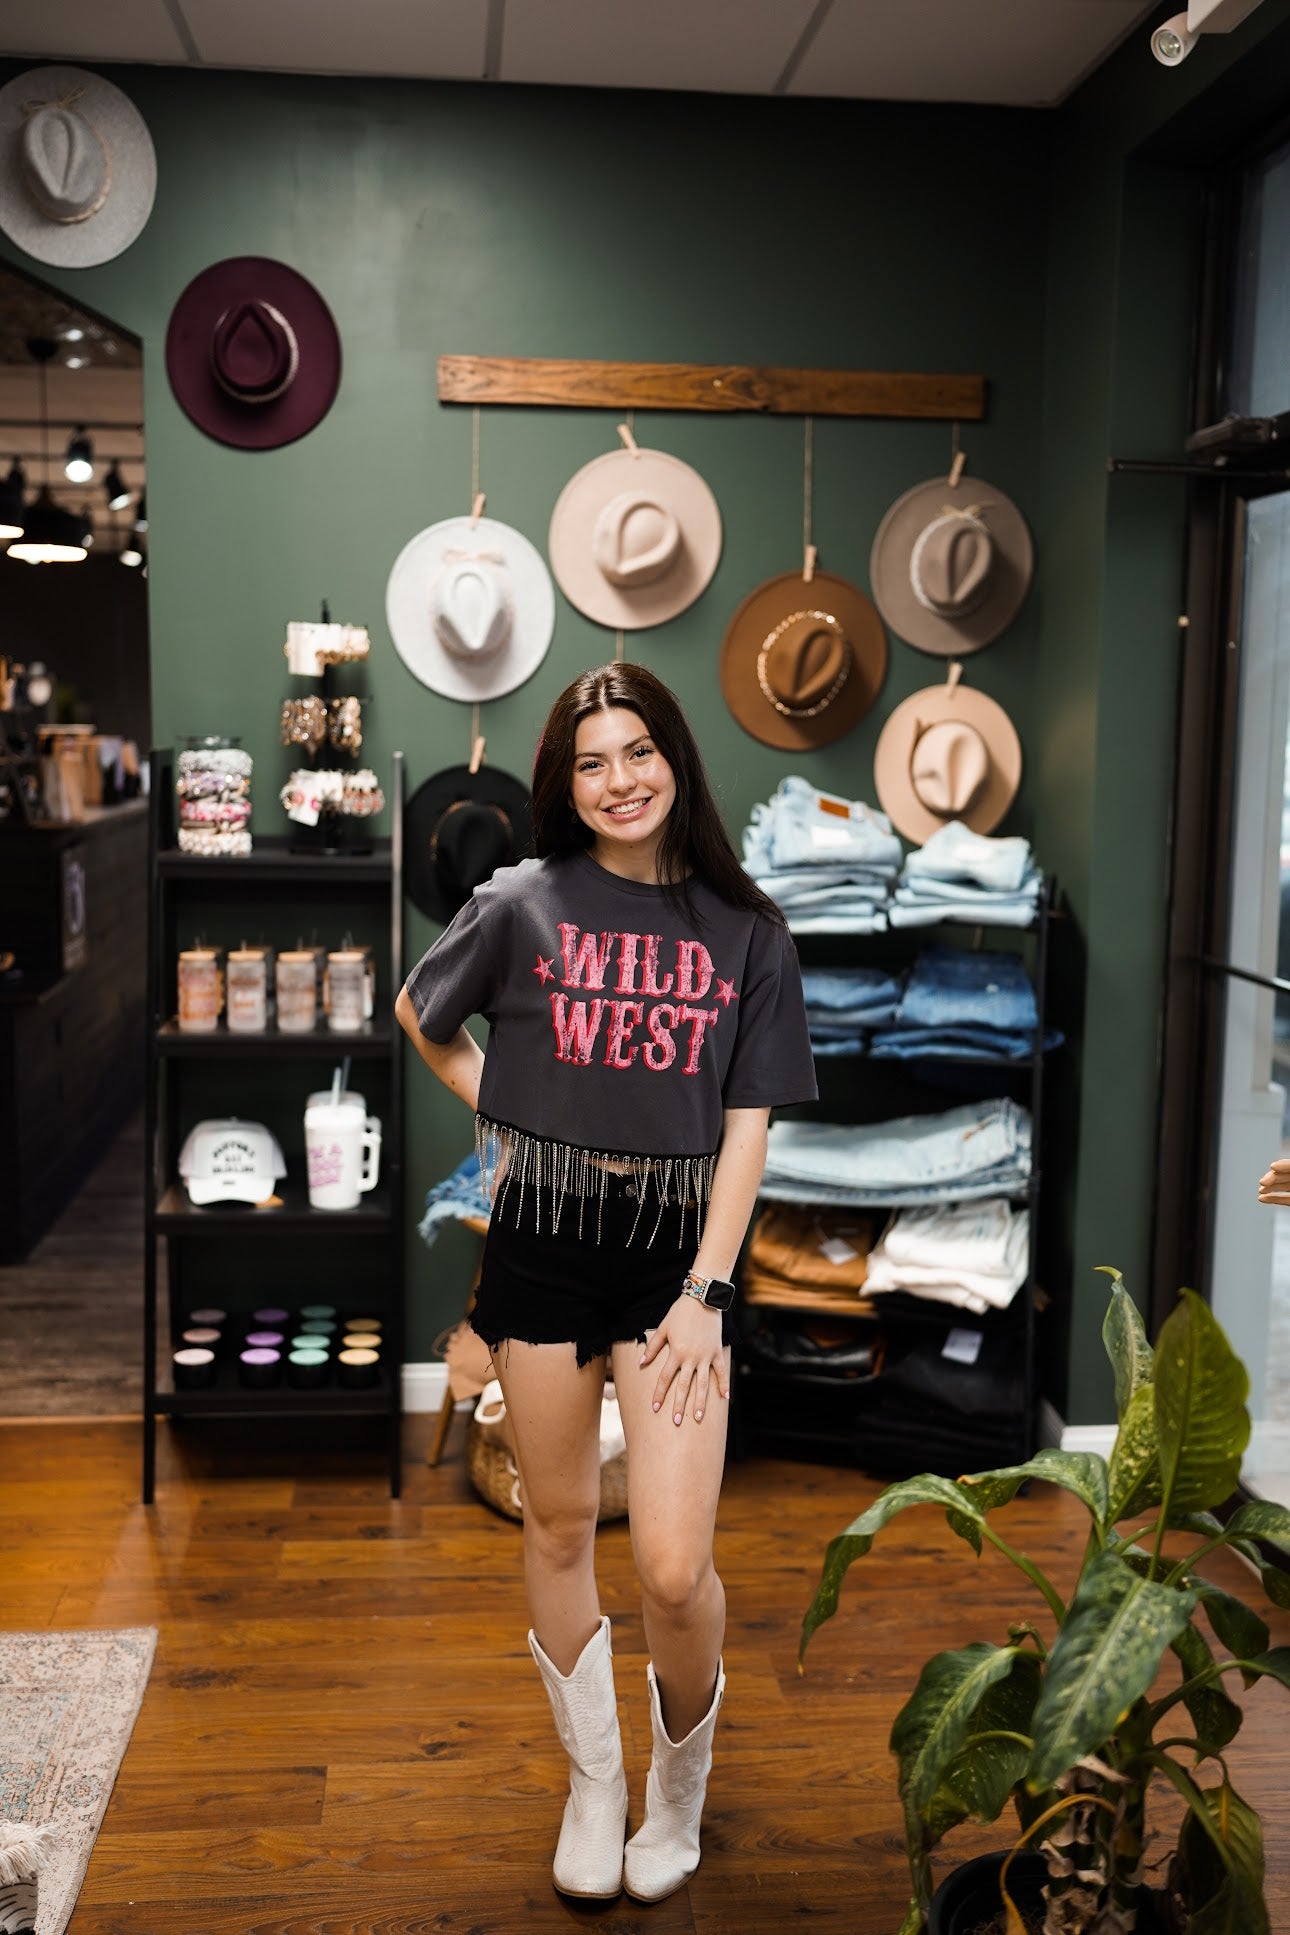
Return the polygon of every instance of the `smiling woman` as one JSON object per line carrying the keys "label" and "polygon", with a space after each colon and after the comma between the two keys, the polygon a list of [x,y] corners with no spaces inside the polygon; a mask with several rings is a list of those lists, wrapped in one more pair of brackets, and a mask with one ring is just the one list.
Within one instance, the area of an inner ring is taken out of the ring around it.
{"label": "smiling woman", "polygon": [[[556,700],[538,745],[533,792],[536,857],[493,874],[411,974],[396,1012],[431,1071],[474,1107],[493,1206],[472,1322],[493,1353],[523,1475],[526,1582],[535,1626],[528,1638],[571,1761],[571,1794],[553,1868],[557,1889],[575,1896],[662,1899],[698,1866],[699,1827],[723,1678],[724,1591],[713,1567],[712,1544],[725,1441],[729,1381],[730,1277],[761,1180],[770,1107],[813,1098],[816,1090],[796,957],[782,917],[741,868],[722,826],[695,741],[674,695],[643,667],[618,663],[583,675]],[[653,1751],[643,1827],[624,1848],[626,1789],[614,1694],[608,1620],[600,1612],[594,1565],[601,1395],[611,1366],[628,1445],[628,1507],[648,1641]],[[462,1025],[475,1012],[491,1023],[486,1057]]]}

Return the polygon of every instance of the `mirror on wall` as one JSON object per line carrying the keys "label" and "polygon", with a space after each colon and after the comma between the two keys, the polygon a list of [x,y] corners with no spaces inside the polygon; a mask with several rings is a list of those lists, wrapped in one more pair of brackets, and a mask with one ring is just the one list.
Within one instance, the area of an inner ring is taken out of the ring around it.
{"label": "mirror on wall", "polygon": [[[27,809],[30,818],[76,818],[83,807],[111,804],[136,792],[150,737],[146,489],[141,342],[131,333],[9,265],[0,266],[0,721],[39,734],[45,780],[28,771],[25,798],[15,798],[13,773],[0,798],[0,817]],[[73,733],[94,741],[67,770],[67,799],[47,755]]]}

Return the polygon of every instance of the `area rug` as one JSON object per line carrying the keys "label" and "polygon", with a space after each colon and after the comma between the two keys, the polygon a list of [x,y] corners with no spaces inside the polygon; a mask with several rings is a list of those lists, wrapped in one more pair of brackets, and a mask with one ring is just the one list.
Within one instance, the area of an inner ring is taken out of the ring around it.
{"label": "area rug", "polygon": [[155,1627],[109,1630],[0,1633],[0,1820],[52,1828],[55,1846],[40,1866],[36,1935],[62,1935],[75,1905],[88,1860],[141,1704],[158,1638]]}

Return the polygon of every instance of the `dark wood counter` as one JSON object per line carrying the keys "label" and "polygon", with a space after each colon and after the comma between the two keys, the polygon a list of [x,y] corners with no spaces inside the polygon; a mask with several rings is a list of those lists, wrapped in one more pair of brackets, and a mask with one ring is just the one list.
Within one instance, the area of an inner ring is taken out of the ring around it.
{"label": "dark wood counter", "polygon": [[39,828],[0,825],[0,953],[14,952],[23,978],[0,981],[0,1264],[24,1257],[69,1201],[142,1097],[145,1065],[148,822],[145,801],[94,810],[84,822]]}

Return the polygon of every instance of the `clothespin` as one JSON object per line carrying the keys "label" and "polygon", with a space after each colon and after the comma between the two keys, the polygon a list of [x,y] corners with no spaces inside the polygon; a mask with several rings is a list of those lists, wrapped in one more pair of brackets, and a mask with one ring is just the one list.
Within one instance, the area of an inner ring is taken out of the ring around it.
{"label": "clothespin", "polygon": [[812,582],[816,566],[817,556],[817,548],[813,543],[809,543],[805,546],[803,576],[804,582],[808,583]]}
{"label": "clothespin", "polygon": [[470,515],[470,522],[472,527],[476,525],[483,513],[487,495],[481,491],[475,494]]}
{"label": "clothespin", "polygon": [[625,448],[635,457],[639,455],[639,449],[632,428],[624,422],[617,425],[617,432]]}
{"label": "clothespin", "polygon": [[947,684],[948,693],[953,696],[960,682],[963,671],[962,662],[951,660],[948,667]]}
{"label": "clothespin", "polygon": [[477,775],[484,758],[486,741],[484,735],[478,733],[473,741],[468,770],[471,775]]}
{"label": "clothespin", "polygon": [[949,488],[956,489],[959,485],[966,462],[966,453],[960,449],[954,455],[948,478]]}

